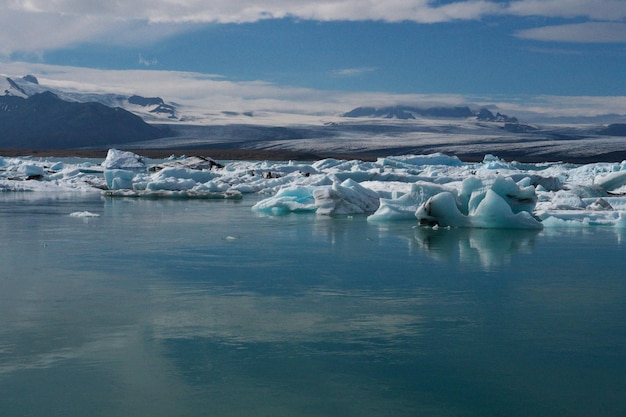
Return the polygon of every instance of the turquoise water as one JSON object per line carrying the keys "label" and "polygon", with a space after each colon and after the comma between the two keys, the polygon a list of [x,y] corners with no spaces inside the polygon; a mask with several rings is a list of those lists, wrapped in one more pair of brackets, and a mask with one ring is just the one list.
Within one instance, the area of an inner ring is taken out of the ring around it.
{"label": "turquoise water", "polygon": [[[381,225],[368,223],[363,216],[328,218],[312,215],[260,216],[249,209],[258,200],[247,196],[241,201],[180,201],[103,198],[99,196],[4,193],[0,201],[0,416],[587,416],[622,416],[626,414],[626,325],[626,232],[613,229],[547,230],[536,232],[480,230],[423,230],[409,222]],[[100,216],[79,219],[68,214],[87,210]]]}

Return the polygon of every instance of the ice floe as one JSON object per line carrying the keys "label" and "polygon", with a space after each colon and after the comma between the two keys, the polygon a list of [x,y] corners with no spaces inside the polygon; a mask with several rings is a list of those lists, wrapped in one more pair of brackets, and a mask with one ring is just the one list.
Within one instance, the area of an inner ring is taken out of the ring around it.
{"label": "ice floe", "polygon": [[[284,161],[216,161],[208,157],[196,156],[151,160],[131,152],[111,149],[103,161],[53,158],[48,159],[0,157],[0,191],[52,192],[56,191],[95,192],[112,197],[208,199],[240,199],[254,193],[259,201],[251,208],[256,212],[273,215],[304,212],[327,216],[364,215],[372,222],[406,221],[427,228],[469,228],[538,229],[546,227],[626,227],[626,162],[577,165],[555,162],[546,162],[534,164],[511,162],[487,154],[481,162],[467,163],[445,154],[389,156],[372,161],[329,159],[306,162]],[[72,213],[74,217],[88,214]]]}

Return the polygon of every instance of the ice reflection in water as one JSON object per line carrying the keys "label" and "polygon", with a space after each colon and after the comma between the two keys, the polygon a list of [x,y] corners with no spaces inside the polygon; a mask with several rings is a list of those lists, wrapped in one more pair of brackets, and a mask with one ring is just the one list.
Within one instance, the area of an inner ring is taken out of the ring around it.
{"label": "ice reflection in water", "polygon": [[486,271],[510,263],[513,256],[520,253],[528,254],[532,253],[536,237],[541,232],[534,230],[482,229],[471,228],[451,229],[444,228],[435,230],[431,228],[417,227],[415,231],[415,238],[421,248],[425,249],[433,258],[443,261],[457,258],[462,263],[466,263],[470,265],[481,265]]}
{"label": "ice reflection in water", "polygon": [[[482,416],[621,415],[626,408],[624,372],[626,365],[626,324],[622,319],[626,296],[623,274],[623,235],[612,230],[539,232],[420,229],[410,222],[374,226],[361,217],[322,218],[312,215],[261,217],[246,209],[252,202],[106,200],[94,199],[20,200],[2,199],[0,225],[4,238],[0,244],[0,415],[103,416],[107,415],[162,416],[378,416],[451,415]],[[87,210],[101,215],[95,218],[71,218],[68,213]]]}

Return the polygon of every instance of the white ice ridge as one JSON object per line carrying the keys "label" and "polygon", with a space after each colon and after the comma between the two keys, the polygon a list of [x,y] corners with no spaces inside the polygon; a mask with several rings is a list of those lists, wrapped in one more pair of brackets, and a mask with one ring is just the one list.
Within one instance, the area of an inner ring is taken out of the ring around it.
{"label": "white ice ridge", "polygon": [[104,161],[76,160],[20,158],[0,158],[0,191],[24,191],[45,192],[56,191],[97,192],[112,196],[183,198],[242,198],[246,195],[257,194],[266,197],[252,207],[255,212],[276,215],[307,212],[322,215],[365,215],[372,222],[407,221],[426,227],[498,228],[535,229],[546,227],[579,227],[602,226],[626,228],[626,162],[577,165],[554,162],[531,164],[505,161],[488,154],[480,163],[465,163],[455,157],[442,154],[397,156],[380,158],[374,162],[328,159],[306,163],[302,162],[236,161],[221,164],[210,158],[184,157],[152,161],[130,152],[111,149]]}

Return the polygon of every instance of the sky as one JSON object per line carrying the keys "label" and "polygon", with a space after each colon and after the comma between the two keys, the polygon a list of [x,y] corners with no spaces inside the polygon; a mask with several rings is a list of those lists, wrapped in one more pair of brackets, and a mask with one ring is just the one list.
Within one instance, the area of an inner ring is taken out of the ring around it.
{"label": "sky", "polygon": [[518,0],[514,1],[396,0],[269,0],[260,3],[252,0],[135,0],[108,2],[90,0],[0,0],[0,73],[15,75],[17,69],[43,74],[70,73],[78,81],[95,69],[102,84],[124,72],[128,85],[142,85],[148,72],[170,75],[173,83],[184,73],[211,80],[213,88],[245,97],[246,88],[263,85],[264,94],[257,89],[252,95],[267,94],[267,102],[284,94],[299,96],[302,103],[311,98],[318,107],[324,96],[335,99],[342,93],[354,97],[409,101],[417,97],[454,97],[462,101],[498,102],[529,107],[549,103],[556,108],[583,101],[603,107],[603,111],[626,114],[626,0]]}

